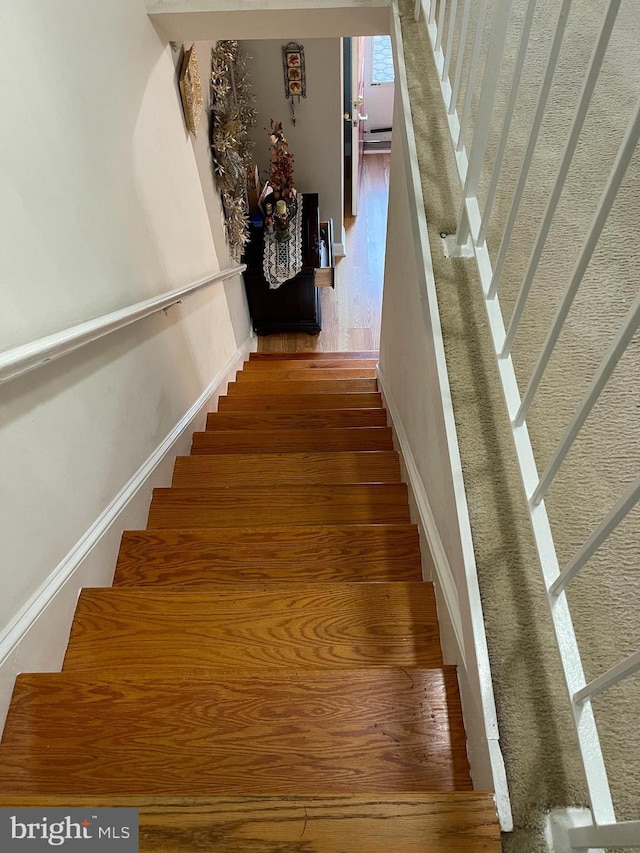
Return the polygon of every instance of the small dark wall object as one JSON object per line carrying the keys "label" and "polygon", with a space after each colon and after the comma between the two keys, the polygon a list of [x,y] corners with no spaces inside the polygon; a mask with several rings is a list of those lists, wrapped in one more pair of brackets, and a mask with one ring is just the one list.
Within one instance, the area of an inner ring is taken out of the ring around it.
{"label": "small dark wall object", "polygon": [[295,108],[295,97],[300,103],[300,98],[306,98],[306,77],[304,51],[304,47],[298,43],[290,42],[282,47],[285,96],[290,102],[292,124],[296,125]]}

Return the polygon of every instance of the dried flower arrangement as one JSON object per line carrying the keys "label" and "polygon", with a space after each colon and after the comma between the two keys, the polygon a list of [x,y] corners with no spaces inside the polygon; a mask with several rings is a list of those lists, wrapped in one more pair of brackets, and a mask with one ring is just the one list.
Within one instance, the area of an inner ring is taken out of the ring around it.
{"label": "dried flower arrangement", "polygon": [[247,67],[247,58],[235,40],[219,41],[212,52],[211,89],[212,119],[211,126],[211,145],[217,186],[222,198],[224,208],[226,237],[234,260],[239,261],[244,247],[249,239],[249,222],[246,192],[246,182],[247,168],[250,163],[253,144],[248,138],[248,129],[256,124],[256,112]]}
{"label": "dried flower arrangement", "polygon": [[288,149],[288,143],[284,135],[281,122],[275,122],[270,118],[270,127],[267,131],[271,143],[270,183],[277,198],[289,199],[295,192],[293,184],[293,168],[294,158]]}

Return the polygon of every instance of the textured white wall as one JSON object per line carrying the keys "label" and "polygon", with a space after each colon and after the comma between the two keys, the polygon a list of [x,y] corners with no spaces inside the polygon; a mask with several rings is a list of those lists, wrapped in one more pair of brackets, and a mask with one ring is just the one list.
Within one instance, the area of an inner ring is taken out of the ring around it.
{"label": "textured white wall", "polygon": [[[384,287],[381,330],[380,363],[386,385],[397,407],[422,480],[427,490],[438,531],[451,566],[460,569],[461,575],[456,579],[464,589],[464,567],[445,425],[440,394],[440,384],[425,279],[429,272],[419,266],[413,230],[413,218],[407,182],[404,143],[399,134],[392,146]],[[394,113],[394,127],[401,127],[405,120],[398,97]]]}
{"label": "textured white wall", "polygon": [[409,472],[410,487],[420,512],[421,532],[427,535],[434,557],[434,579],[444,656],[448,663],[457,663],[467,738],[467,748],[475,787],[496,790],[502,820],[509,826],[509,809],[505,797],[504,770],[498,744],[490,677],[485,657],[481,610],[476,590],[468,583],[467,570],[473,567],[473,555],[465,521],[466,510],[455,491],[454,476],[459,477],[447,379],[435,301],[433,273],[425,223],[415,204],[422,204],[416,163],[409,144],[411,136],[404,125],[409,109],[408,95],[401,80],[394,106],[394,138],[392,149],[380,351],[380,364],[385,395]]}
{"label": "textured white wall", "polygon": [[[0,316],[0,347],[23,343],[181,285],[220,269],[211,228],[221,224],[208,216],[191,139],[185,129],[172,52],[148,20],[143,3],[120,0],[103,3],[96,0],[6,0],[1,13],[5,47],[0,58],[3,118],[0,134],[0,275],[3,307]],[[147,319],[0,388],[0,469],[2,473],[2,511],[0,515],[0,663],[14,655],[16,618],[34,601],[44,602],[57,567],[250,334],[241,281],[216,285],[164,313]],[[13,666],[47,668],[59,660],[62,649],[46,632],[37,639],[35,655]],[[93,582],[109,583],[118,538],[92,569]],[[10,687],[3,669],[0,705]],[[141,505],[134,523],[144,524],[145,507]]]}
{"label": "textured white wall", "polygon": [[322,218],[332,217],[334,221],[334,232],[340,240],[343,224],[343,175],[342,52],[340,39],[306,39],[302,42],[304,47],[308,96],[295,104],[296,126],[291,123],[289,103],[284,95],[282,47],[286,40],[255,40],[241,42],[250,60],[251,81],[256,100],[257,123],[249,135],[255,143],[255,158],[264,179],[268,173],[270,151],[268,137],[264,129],[269,127],[270,118],[282,121],[289,148],[295,159],[294,168],[295,186],[300,192],[319,192],[320,210]]}

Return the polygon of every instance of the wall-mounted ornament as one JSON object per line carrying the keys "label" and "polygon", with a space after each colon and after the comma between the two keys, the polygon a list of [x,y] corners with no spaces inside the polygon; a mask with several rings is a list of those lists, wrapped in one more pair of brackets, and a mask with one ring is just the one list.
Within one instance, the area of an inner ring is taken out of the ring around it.
{"label": "wall-mounted ornament", "polygon": [[285,91],[285,96],[290,102],[292,125],[296,125],[295,106],[295,99],[306,98],[306,75],[305,68],[304,47],[298,43],[290,42],[282,47]]}
{"label": "wall-mounted ornament", "polygon": [[256,123],[256,113],[247,65],[247,58],[236,40],[221,40],[212,50],[212,60],[210,84],[212,109],[210,126],[211,144],[216,185],[222,197],[225,217],[225,230],[232,257],[239,262],[244,247],[249,239],[249,215],[247,195],[247,170],[252,161],[252,143],[248,138],[248,129]]}
{"label": "wall-mounted ornament", "polygon": [[200,121],[203,107],[203,98],[199,71],[197,54],[194,45],[189,50],[185,52],[179,80],[179,84],[185,119],[188,128],[196,137]]}

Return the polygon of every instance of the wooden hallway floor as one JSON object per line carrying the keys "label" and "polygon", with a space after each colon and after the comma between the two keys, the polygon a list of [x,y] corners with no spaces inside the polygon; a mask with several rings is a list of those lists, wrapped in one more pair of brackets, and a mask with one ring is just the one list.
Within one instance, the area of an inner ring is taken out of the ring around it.
{"label": "wooden hallway floor", "polygon": [[258,351],[280,353],[303,351],[329,352],[344,351],[377,351],[379,347],[389,182],[390,154],[386,153],[365,154],[363,160],[359,198],[359,212],[357,217],[345,216],[347,255],[336,260],[335,273],[335,288],[322,288],[322,331],[314,336],[302,333],[277,334],[259,337]]}

